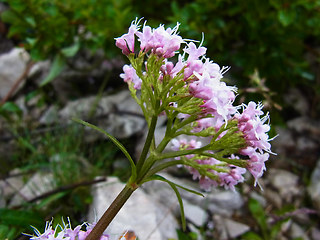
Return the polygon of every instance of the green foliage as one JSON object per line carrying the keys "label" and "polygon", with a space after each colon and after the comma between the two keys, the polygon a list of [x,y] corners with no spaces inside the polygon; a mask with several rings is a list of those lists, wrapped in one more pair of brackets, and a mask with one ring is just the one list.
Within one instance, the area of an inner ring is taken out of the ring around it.
{"label": "green foliage", "polygon": [[17,37],[22,40],[26,48],[31,50],[31,54],[34,59],[44,59],[55,55],[59,52],[66,57],[71,57],[75,55],[80,48],[85,47],[92,50],[105,47],[109,48],[107,44],[113,41],[113,37],[119,35],[127,26],[128,22],[134,18],[130,11],[130,0],[104,0],[100,1],[92,0],[69,0],[65,1],[55,0],[7,0],[10,9],[2,13],[1,17],[3,21],[11,24],[9,32],[9,37]]}
{"label": "green foliage", "polygon": [[[43,134],[34,134],[32,130],[21,132],[19,128],[10,130],[15,135],[16,143],[16,147],[14,155],[14,159],[5,159],[4,163],[10,162],[10,166],[6,166],[6,172],[10,172],[14,168],[19,168],[21,172],[25,174],[26,178],[36,171],[53,173],[54,184],[54,190],[61,189],[56,192],[53,192],[35,202],[25,202],[15,210],[11,209],[0,209],[0,239],[14,240],[21,232],[32,233],[31,225],[39,229],[43,229],[44,219],[52,216],[52,212],[54,212],[55,219],[59,219],[63,216],[69,216],[76,223],[85,214],[85,210],[91,201],[90,191],[90,186],[83,186],[71,187],[84,182],[90,182],[96,175],[109,175],[113,173],[112,164],[117,160],[116,155],[118,151],[108,142],[95,143],[94,147],[90,144],[83,142],[83,131],[79,130],[79,126],[71,126],[50,130]],[[15,127],[18,125],[14,124],[10,127]]]}
{"label": "green foliage", "polygon": [[9,4],[10,9],[1,14],[1,19],[5,22],[10,24],[8,36],[13,37],[21,41],[24,47],[30,51],[31,57],[35,60],[54,59],[52,68],[47,78],[42,81],[41,85],[45,85],[54,79],[62,70],[66,63],[66,60],[75,56],[78,51],[86,49],[94,52],[98,49],[103,49],[109,57],[114,56],[113,51],[114,42],[113,38],[124,32],[131,20],[135,17],[131,10],[131,0],[69,0],[65,1],[55,0],[3,0]]}
{"label": "green foliage", "polygon": [[14,120],[16,116],[17,117],[20,118],[22,115],[22,111],[15,103],[11,102],[7,102],[0,106],[0,116],[1,116],[8,120]]}
{"label": "green foliage", "polygon": [[15,237],[23,231],[27,230],[31,231],[31,227],[29,226],[35,226],[41,228],[43,228],[43,224],[42,217],[40,214],[35,211],[25,210],[0,209],[0,239],[4,239],[11,240],[15,239]]}
{"label": "green foliage", "polygon": [[263,208],[260,203],[256,200],[251,198],[249,201],[248,205],[250,212],[257,223],[258,226],[260,231],[260,234],[250,231],[241,236],[241,239],[246,240],[274,240],[279,239],[279,233],[281,229],[282,224],[288,221],[289,217],[286,217],[282,219],[271,225],[267,222],[267,216],[264,209]]}
{"label": "green foliage", "polygon": [[180,230],[177,230],[178,240],[194,240],[198,239],[198,237],[196,233],[192,232],[187,233]]}

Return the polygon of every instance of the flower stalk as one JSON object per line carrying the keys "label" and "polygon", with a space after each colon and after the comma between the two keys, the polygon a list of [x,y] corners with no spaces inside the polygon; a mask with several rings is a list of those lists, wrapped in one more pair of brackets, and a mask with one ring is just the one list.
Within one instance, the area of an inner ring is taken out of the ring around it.
{"label": "flower stalk", "polygon": [[101,236],[105,230],[109,225],[113,219],[117,214],[125,203],[136,189],[136,187],[134,187],[126,185],[123,189],[111,204],[96,224],[92,230],[86,238],[86,240],[99,240]]}

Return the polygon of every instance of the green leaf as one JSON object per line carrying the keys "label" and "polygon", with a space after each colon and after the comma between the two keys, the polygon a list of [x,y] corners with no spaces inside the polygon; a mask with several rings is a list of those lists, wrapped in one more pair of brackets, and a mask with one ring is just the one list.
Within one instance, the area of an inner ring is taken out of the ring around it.
{"label": "green leaf", "polygon": [[64,192],[59,192],[50,196],[46,198],[36,205],[36,209],[39,209],[40,210],[46,206],[47,206],[52,203],[55,202],[63,197],[69,193],[69,191],[62,191]]}
{"label": "green leaf", "polygon": [[100,132],[107,136],[118,148],[122,151],[129,161],[131,166],[131,180],[135,180],[137,176],[136,166],[128,151],[126,149],[116,138],[107,132],[100,128],[94,125],[84,121],[76,118],[72,118],[72,120],[79,123],[91,128]]}
{"label": "green leaf", "polygon": [[278,13],[278,18],[281,24],[285,27],[291,24],[294,20],[295,19],[295,15],[294,11],[284,10],[280,10]]}
{"label": "green leaf", "polygon": [[37,42],[37,39],[33,38],[26,38],[26,42],[31,46],[29,47],[34,47]]}
{"label": "green leaf", "polygon": [[65,66],[66,62],[65,58],[58,54],[59,55],[56,55],[54,59],[49,73],[45,79],[40,83],[41,88],[42,87],[50,82],[61,73]]}
{"label": "green leaf", "polygon": [[30,211],[19,210],[7,209],[0,209],[0,223],[7,225],[11,225],[23,227],[28,227],[31,225],[41,225],[43,221],[42,217],[38,214],[34,212]]}
{"label": "green leaf", "polygon": [[264,210],[259,202],[255,199],[251,198],[250,200],[249,198],[249,209],[251,213],[255,219],[258,223],[263,233],[267,233],[268,231],[267,219],[265,214]]}
{"label": "green leaf", "polygon": [[172,182],[168,180],[163,178],[161,181],[167,182],[174,191],[177,197],[179,203],[181,216],[182,226],[182,228],[185,232],[186,228],[186,221],[184,211],[184,207],[182,199],[180,194],[175,184]]}
{"label": "green leaf", "polygon": [[25,21],[29,24],[31,25],[29,26],[36,27],[36,22],[34,18],[29,16],[27,17],[25,17]]}
{"label": "green leaf", "polygon": [[0,224],[0,239],[11,240],[15,239],[15,238],[19,231],[21,231],[21,229],[17,228],[9,227],[8,225]]}
{"label": "green leaf", "polygon": [[[202,197],[206,197],[203,194],[197,191],[190,189],[178,184],[174,183],[170,181],[170,182],[174,184],[178,187],[184,190],[194,194],[198,195]],[[155,175],[157,174],[154,175],[143,181],[143,183],[150,181],[156,180],[165,181],[169,181],[165,178],[159,175]]]}
{"label": "green leaf", "polygon": [[16,24],[20,22],[21,22],[21,21],[17,15],[13,11],[9,10],[5,11],[1,13],[1,17],[2,21],[8,23],[12,24]]}
{"label": "green leaf", "polygon": [[245,233],[245,234],[241,236],[241,240],[262,240],[264,239],[257,234],[253,232],[249,232]]}
{"label": "green leaf", "polygon": [[170,186],[174,191],[178,199],[179,204],[180,208],[181,215],[182,227],[185,232],[186,229],[186,221],[184,213],[184,208],[182,199],[180,194],[177,188],[178,187],[190,192],[201,196],[204,197],[204,195],[198,192],[184,187],[180,185],[174,183],[159,175],[154,175],[143,181],[143,183],[148,181],[157,180],[165,182],[169,184]]}
{"label": "green leaf", "polygon": [[77,42],[71,46],[67,47],[62,49],[61,52],[65,57],[73,57],[78,51],[80,47],[80,43],[78,42]]}
{"label": "green leaf", "polygon": [[0,108],[0,112],[5,112],[18,113],[18,114],[22,113],[22,111],[15,103],[11,102],[7,102],[3,104]]}

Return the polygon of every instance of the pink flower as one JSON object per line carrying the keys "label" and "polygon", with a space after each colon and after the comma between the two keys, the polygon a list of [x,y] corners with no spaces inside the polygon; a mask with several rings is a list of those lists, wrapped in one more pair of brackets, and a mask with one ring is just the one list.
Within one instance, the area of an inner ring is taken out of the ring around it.
{"label": "pink flower", "polygon": [[116,46],[120,48],[121,49],[123,54],[126,55],[131,54],[129,53],[134,53],[134,47],[135,39],[135,35],[138,30],[138,27],[136,22],[132,22],[130,27],[128,33],[121,36],[122,37],[115,38],[116,42]]}
{"label": "pink flower", "polygon": [[[200,165],[206,165],[217,166],[217,170],[219,168],[224,171],[216,171],[211,169],[207,169],[207,171],[217,176],[217,180],[212,179],[207,176],[201,175],[197,169],[188,166],[186,167],[190,172],[193,176],[193,180],[199,179],[199,183],[201,188],[208,191],[213,187],[220,186],[230,190],[235,191],[235,186],[239,183],[244,181],[243,175],[246,171],[246,169],[228,164],[227,166],[221,167],[222,162],[216,159],[212,158],[204,159],[195,161]],[[231,158],[235,158],[233,155]]]}
{"label": "pink flower", "polygon": [[230,119],[232,114],[236,113],[236,108],[232,104],[235,98],[235,93],[234,95],[235,88],[227,86],[224,82],[222,82],[217,78],[212,78],[208,72],[204,72],[201,76],[199,73],[194,72],[194,74],[198,79],[189,85],[189,92],[195,97],[200,98],[205,100],[203,105],[201,107],[203,108],[203,112],[212,114],[214,117],[221,118],[226,122]]}
{"label": "pink flower", "polygon": [[250,102],[247,106],[243,104],[243,110],[242,114],[239,113],[235,115],[235,118],[238,119],[238,126],[239,130],[243,132],[246,140],[249,146],[254,147],[252,148],[257,149],[261,152],[264,151],[271,152],[270,147],[271,149],[271,145],[269,142],[269,137],[267,133],[270,129],[269,125],[264,123],[270,118],[268,114],[261,118],[259,117],[263,114],[262,110],[262,104],[257,105],[255,102]]}
{"label": "pink flower", "polygon": [[267,113],[265,116],[261,117],[264,114],[262,110],[263,106],[261,104],[257,104],[251,101],[248,105],[243,105],[243,110],[241,114],[239,113],[235,115],[235,118],[238,119],[238,128],[243,134],[248,146],[246,148],[239,150],[240,154],[248,157],[248,169],[255,179],[255,186],[258,182],[258,178],[262,176],[265,169],[266,169],[265,164],[269,157],[269,154],[264,152],[272,153],[271,146],[269,137],[267,133],[270,129],[269,124],[264,123],[269,119],[269,115]]}
{"label": "pink flower", "polygon": [[131,65],[124,65],[123,69],[124,73],[120,74],[120,77],[123,78],[124,82],[130,83],[131,81],[134,85],[134,88],[137,89],[141,89],[142,80],[137,76],[136,71]]}
{"label": "pink flower", "polygon": [[141,51],[143,51],[147,52],[153,48],[154,47],[153,38],[153,32],[150,26],[148,26],[144,25],[142,31],[143,32],[138,32],[137,30],[136,35],[138,36],[138,40],[140,43],[140,47]]}
{"label": "pink flower", "polygon": [[200,46],[197,48],[195,44],[193,42],[189,42],[191,43],[187,44],[187,48],[184,49],[184,52],[188,54],[188,58],[187,61],[190,62],[194,60],[196,60],[200,57],[204,55],[205,55],[207,49],[204,47]]}
{"label": "pink flower", "polygon": [[[82,225],[80,225],[73,229],[71,228],[70,223],[66,225],[63,227],[59,225],[53,231],[52,226],[52,222],[47,222],[46,225],[45,231],[42,235],[36,228],[35,231],[36,235],[37,233],[37,237],[31,237],[30,240],[85,240],[85,239],[89,234],[91,232],[94,225],[92,224],[87,225],[87,227],[86,231],[81,230]],[[103,234],[100,238],[99,240],[109,240],[109,236],[107,234]],[[61,231],[57,233],[55,230],[60,229],[59,230]]]}
{"label": "pink flower", "polygon": [[177,26],[173,29],[169,28],[165,30],[163,25],[161,25],[156,29],[154,31],[154,40],[153,44],[154,44],[153,48],[153,52],[157,55],[162,56],[165,58],[169,58],[174,56],[176,51],[180,49],[180,45],[184,42],[182,38],[178,35],[176,33],[178,29],[179,25],[178,23]]}

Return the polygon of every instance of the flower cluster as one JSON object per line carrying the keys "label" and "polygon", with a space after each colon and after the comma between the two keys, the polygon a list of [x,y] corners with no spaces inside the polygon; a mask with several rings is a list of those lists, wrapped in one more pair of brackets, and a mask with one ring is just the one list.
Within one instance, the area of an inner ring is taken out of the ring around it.
{"label": "flower cluster", "polygon": [[[52,221],[46,223],[45,231],[41,234],[38,230],[34,228],[36,236],[32,236],[29,240],[85,240],[86,238],[92,230],[94,226],[93,224],[85,224],[86,226],[86,231],[81,230],[82,226],[83,225],[79,225],[73,229],[71,227],[70,221],[68,224],[64,224],[64,226],[60,226],[60,225],[56,226],[53,230],[52,223]],[[105,234],[103,234],[100,238],[100,240],[109,240],[109,236]]]}
{"label": "flower cluster", "polygon": [[174,29],[169,28],[165,29],[163,25],[161,25],[156,29],[151,29],[151,27],[144,25],[141,33],[137,30],[139,30],[138,22],[134,21],[131,25],[128,33],[116,39],[116,46],[122,49],[123,54],[127,55],[134,52],[135,36],[137,36],[140,43],[140,50],[146,52],[150,51],[155,54],[162,57],[169,58],[174,56],[176,51],[180,49],[180,45],[184,42],[182,38],[178,35],[177,36],[178,24]]}
{"label": "flower cluster", "polygon": [[240,150],[240,153],[245,156],[248,156],[248,169],[255,179],[255,184],[257,183],[257,179],[261,177],[265,169],[265,161],[267,161],[271,152],[271,146],[269,137],[267,133],[270,129],[269,123],[265,123],[269,120],[269,115],[267,114],[263,117],[262,105],[251,102],[247,106],[243,103],[243,110],[241,114],[236,114],[235,117],[238,121],[238,127],[241,132],[243,132],[247,145],[247,147]]}
{"label": "flower cluster", "polygon": [[[222,79],[224,74],[228,71],[230,67],[221,67],[205,56],[207,49],[200,43],[198,47],[193,40],[183,40],[177,33],[179,23],[173,28],[166,28],[162,25],[155,29],[144,24],[141,32],[138,21],[133,21],[128,33],[116,39],[116,44],[131,61],[131,65],[125,65],[123,69],[124,73],[119,76],[136,90],[141,89],[141,98],[145,101],[139,103],[143,109],[159,100],[162,105],[157,107],[167,114],[169,120],[174,126],[168,125],[169,129],[166,136],[172,143],[172,150],[181,152],[182,156],[173,157],[187,167],[192,174],[194,179],[199,179],[201,188],[208,189],[212,186],[222,186],[232,190],[236,184],[244,181],[243,175],[247,170],[255,177],[255,184],[262,175],[271,150],[270,140],[267,133],[270,129],[268,122],[269,116],[262,111],[262,105],[251,102],[247,105],[234,106],[237,88],[226,84]],[[202,136],[211,139],[207,147],[202,147],[200,140]],[[136,40],[141,43],[138,52],[134,45]],[[188,140],[184,135],[194,135],[194,139]],[[190,154],[185,154],[185,150],[195,150]],[[180,125],[173,120],[169,119],[180,119]],[[236,123],[234,127],[230,127],[231,122]],[[144,111],[145,116],[148,115],[148,111]],[[153,65],[159,66],[153,70]],[[153,58],[151,65],[148,61]],[[149,109],[156,108],[152,105]],[[176,58],[170,59],[177,54]],[[180,140],[175,139],[178,135]],[[178,134],[173,132],[178,130]],[[184,46],[181,50],[182,43]]]}

